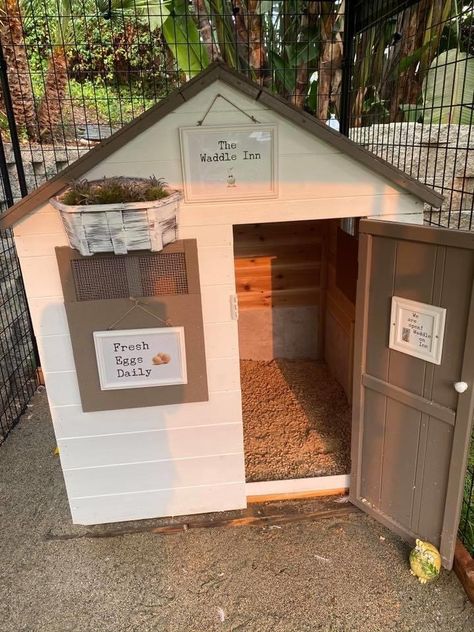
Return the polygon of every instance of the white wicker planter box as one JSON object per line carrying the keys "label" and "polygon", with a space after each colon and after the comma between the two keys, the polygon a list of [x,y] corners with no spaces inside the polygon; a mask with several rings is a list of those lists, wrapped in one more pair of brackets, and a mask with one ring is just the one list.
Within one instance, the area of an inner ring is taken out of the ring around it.
{"label": "white wicker planter box", "polygon": [[76,249],[84,256],[102,252],[112,252],[123,255],[132,250],[145,250],[160,251],[166,245],[176,240],[178,203],[182,195],[178,190],[167,197],[156,201],[76,206],[65,205],[58,198],[51,198],[51,204],[59,210],[66,230],[71,247]]}

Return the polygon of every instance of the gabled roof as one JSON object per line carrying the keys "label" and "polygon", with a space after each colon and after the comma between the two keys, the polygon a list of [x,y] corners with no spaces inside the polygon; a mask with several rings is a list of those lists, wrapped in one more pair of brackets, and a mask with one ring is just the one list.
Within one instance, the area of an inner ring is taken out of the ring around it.
{"label": "gabled roof", "polygon": [[436,207],[440,206],[444,197],[418,181],[319,121],[313,116],[296,107],[221,63],[213,63],[198,75],[176,90],[108,138],[14,205],[0,217],[0,230],[10,227],[58,193],[72,180],[80,177],[121,147],[214,82],[219,80],[244,93],[249,97],[264,104],[288,120],[349,156],[376,173],[425,202]]}

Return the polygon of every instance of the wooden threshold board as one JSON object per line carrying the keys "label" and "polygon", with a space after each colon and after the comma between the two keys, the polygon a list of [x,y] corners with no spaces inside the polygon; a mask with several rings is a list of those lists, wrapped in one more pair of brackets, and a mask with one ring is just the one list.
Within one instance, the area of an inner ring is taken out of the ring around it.
{"label": "wooden threshold board", "polygon": [[150,533],[162,535],[171,535],[184,532],[191,529],[212,528],[265,527],[302,522],[309,522],[361,512],[345,498],[343,503],[331,497],[281,502],[271,502],[250,504],[246,509],[172,518],[166,518],[138,521],[125,525],[121,523],[85,528],[81,533],[59,533],[49,532],[45,534],[44,539],[49,541],[91,538],[101,538],[118,537],[140,533]]}
{"label": "wooden threshold board", "polygon": [[246,494],[248,503],[252,503],[309,498],[315,498],[324,496],[339,495],[347,493],[350,485],[350,475],[336,475],[334,476],[326,476],[296,479],[285,479],[272,481],[252,482],[246,483]]}

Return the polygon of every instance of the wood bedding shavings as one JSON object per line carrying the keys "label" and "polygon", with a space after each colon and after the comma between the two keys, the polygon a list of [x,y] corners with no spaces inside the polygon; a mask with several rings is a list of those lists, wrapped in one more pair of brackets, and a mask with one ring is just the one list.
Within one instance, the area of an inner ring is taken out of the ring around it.
{"label": "wood bedding shavings", "polygon": [[288,360],[279,359],[268,361],[241,360],[241,367],[246,475],[247,482],[346,474],[350,472],[350,448],[351,410],[342,388],[330,375],[325,363],[307,360]]}

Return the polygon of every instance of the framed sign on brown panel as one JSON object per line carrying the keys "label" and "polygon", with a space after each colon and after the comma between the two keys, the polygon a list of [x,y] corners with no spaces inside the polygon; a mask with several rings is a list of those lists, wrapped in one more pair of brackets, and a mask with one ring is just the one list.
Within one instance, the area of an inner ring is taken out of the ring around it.
{"label": "framed sign on brown panel", "polygon": [[[184,403],[208,400],[207,376],[196,240],[183,240],[169,245],[160,252],[139,252],[122,256],[108,254],[83,257],[71,248],[61,247],[56,249],[83,410],[87,412]],[[101,390],[93,332],[151,329],[168,326],[184,328],[187,383],[137,388]]]}

